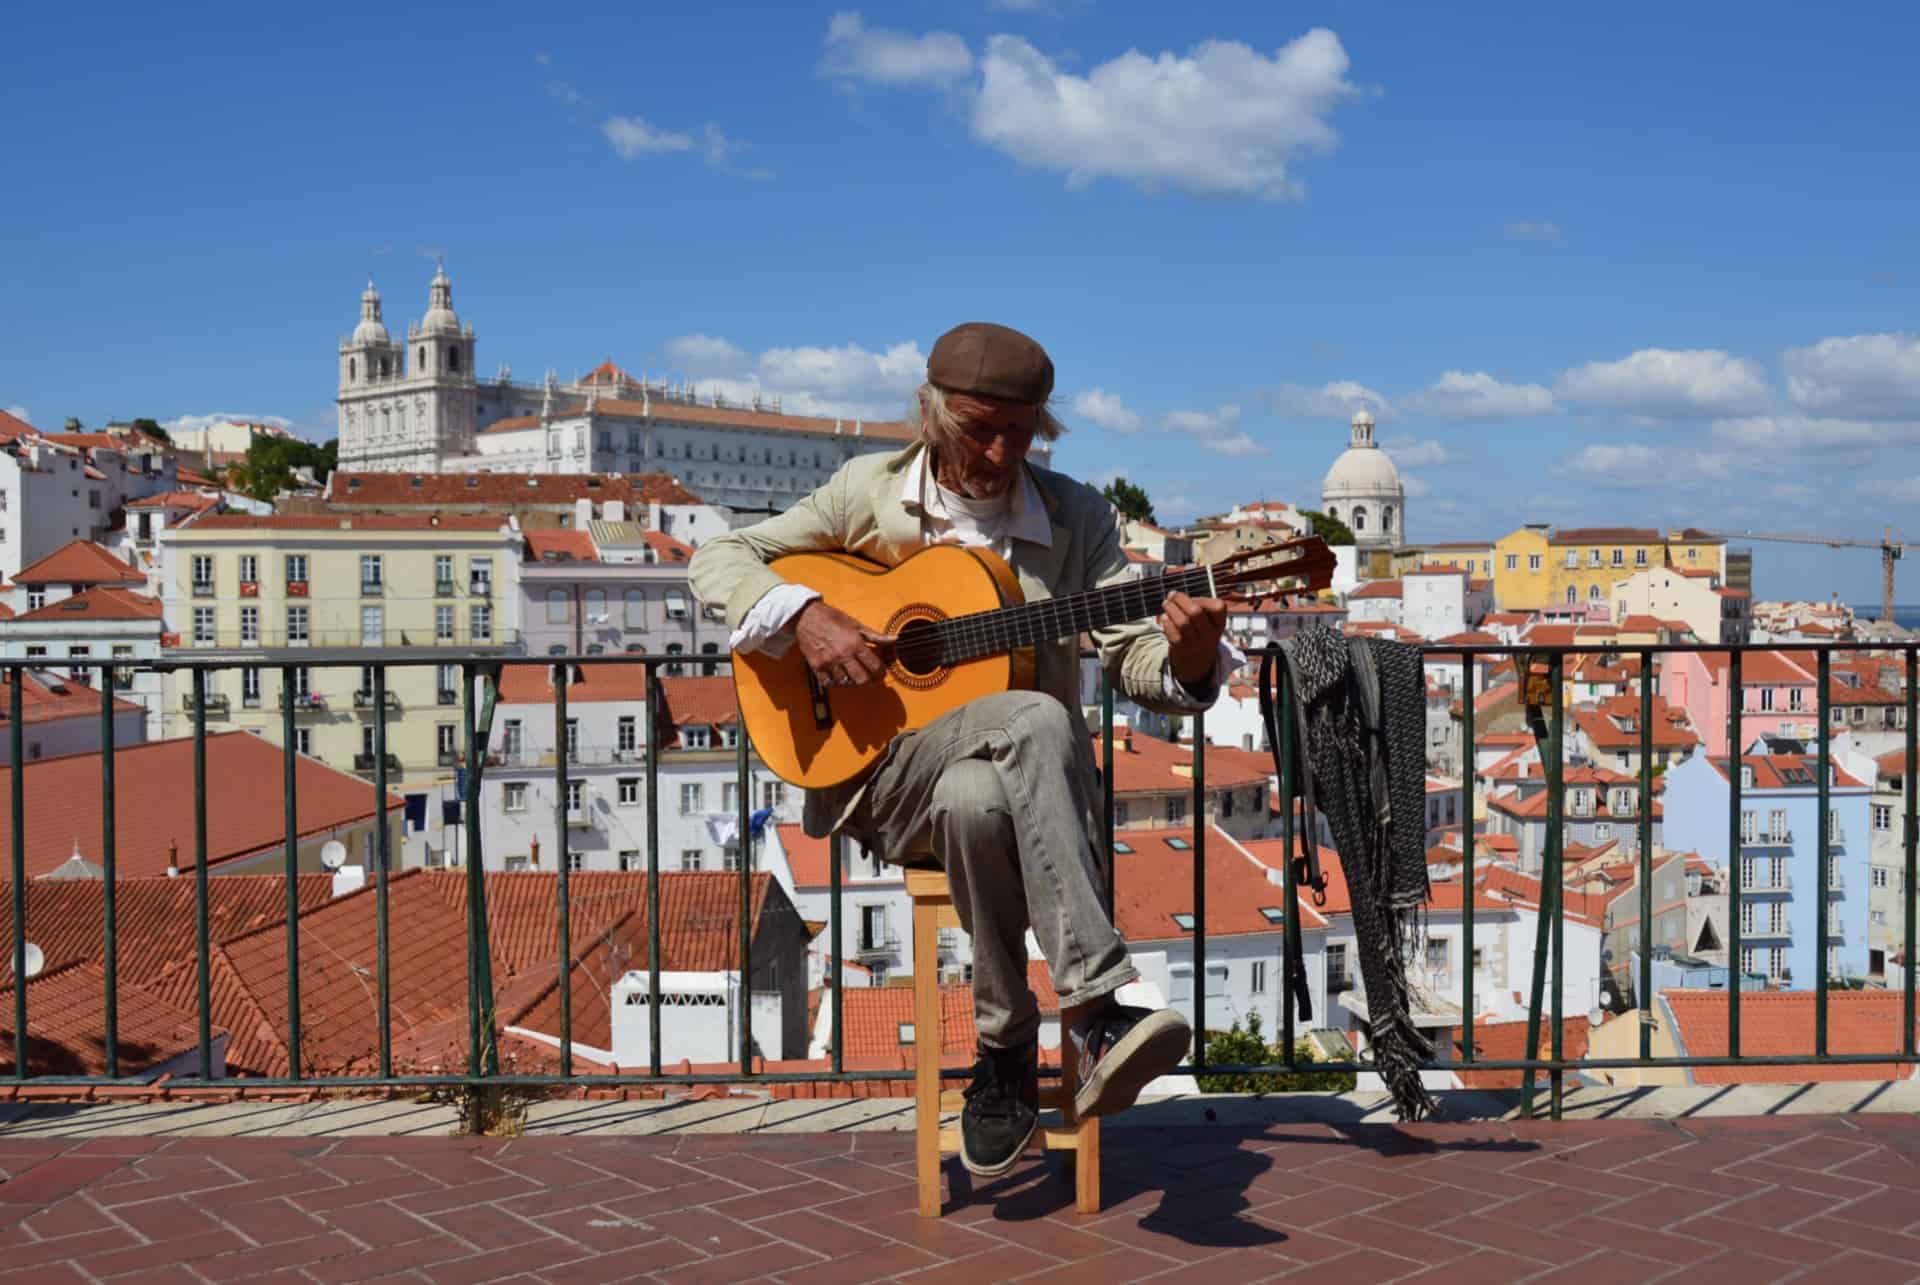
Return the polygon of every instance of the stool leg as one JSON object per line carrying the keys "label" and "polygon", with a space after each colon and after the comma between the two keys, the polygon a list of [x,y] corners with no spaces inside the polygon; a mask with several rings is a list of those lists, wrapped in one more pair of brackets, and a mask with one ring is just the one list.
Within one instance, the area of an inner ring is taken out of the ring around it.
{"label": "stool leg", "polygon": [[941,1210],[940,1099],[940,1065],[942,1045],[941,1005],[935,952],[938,906],[929,902],[916,902],[913,909],[913,949],[915,1033],[916,1163],[919,1214],[923,1217],[939,1217]]}
{"label": "stool leg", "polygon": [[1072,1025],[1085,1010],[1078,1008],[1061,1013],[1062,1085],[1063,1092],[1062,1125],[1074,1128],[1077,1134],[1075,1150],[1067,1153],[1074,1179],[1077,1211],[1082,1214],[1098,1213],[1100,1208],[1100,1122],[1098,1118],[1080,1119],[1073,1108],[1073,1099],[1080,1085],[1079,1056],[1070,1034]]}

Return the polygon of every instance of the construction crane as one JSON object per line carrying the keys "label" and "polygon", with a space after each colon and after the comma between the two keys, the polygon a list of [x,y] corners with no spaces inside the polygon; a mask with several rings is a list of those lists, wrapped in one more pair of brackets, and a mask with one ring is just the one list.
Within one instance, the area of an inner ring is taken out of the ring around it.
{"label": "construction crane", "polygon": [[1902,556],[1908,545],[1894,538],[1890,528],[1883,528],[1883,540],[1877,541],[1789,533],[1709,531],[1705,534],[1718,538],[1819,545],[1835,548],[1870,548],[1880,550],[1882,565],[1882,621],[1891,624],[1894,618],[1895,586],[1895,564]]}

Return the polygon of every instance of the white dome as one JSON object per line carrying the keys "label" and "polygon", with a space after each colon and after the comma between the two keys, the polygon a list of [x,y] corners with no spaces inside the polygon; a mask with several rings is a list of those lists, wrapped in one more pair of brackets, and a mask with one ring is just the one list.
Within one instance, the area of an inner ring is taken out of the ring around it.
{"label": "white dome", "polygon": [[1378,447],[1355,447],[1343,452],[1337,459],[1323,481],[1323,496],[1330,497],[1402,496],[1403,488],[1396,469],[1389,456]]}
{"label": "white dome", "polygon": [[361,297],[361,318],[352,335],[352,342],[357,345],[372,344],[386,344],[390,342],[389,334],[381,319],[381,297],[370,277],[368,284]]}
{"label": "white dome", "polygon": [[459,333],[459,320],[452,307],[450,282],[441,266],[430,284],[430,305],[422,319],[419,329],[428,333]]}

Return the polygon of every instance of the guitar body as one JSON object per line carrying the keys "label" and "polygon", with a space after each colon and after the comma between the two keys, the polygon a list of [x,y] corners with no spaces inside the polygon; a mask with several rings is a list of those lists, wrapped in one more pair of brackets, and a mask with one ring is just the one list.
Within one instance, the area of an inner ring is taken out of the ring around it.
{"label": "guitar body", "polygon": [[[777,659],[758,652],[733,656],[736,692],[745,728],[766,766],[784,780],[807,789],[828,788],[852,780],[875,764],[897,734],[924,726],[942,714],[975,698],[1033,685],[1033,654],[1030,648],[913,672],[896,657],[879,683],[853,688],[816,688],[797,645]],[[890,569],[856,555],[839,553],[793,554],[769,564],[784,580],[818,590],[826,601],[876,632],[911,635],[916,625],[1019,604],[1023,599],[1016,575],[1003,559],[984,549],[934,544]]]}

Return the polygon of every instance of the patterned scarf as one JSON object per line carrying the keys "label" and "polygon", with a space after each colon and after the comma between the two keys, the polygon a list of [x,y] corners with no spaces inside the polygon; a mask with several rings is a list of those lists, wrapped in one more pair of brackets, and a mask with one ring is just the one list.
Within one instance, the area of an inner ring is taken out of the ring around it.
{"label": "patterned scarf", "polygon": [[[1405,957],[1419,939],[1420,910],[1430,895],[1425,853],[1425,686],[1420,652],[1411,646],[1382,640],[1349,638],[1320,625],[1280,644],[1302,758],[1301,789],[1309,833],[1302,838],[1310,853],[1313,810],[1326,817],[1349,889],[1371,1033],[1370,1053],[1403,1121],[1426,1118],[1436,1105],[1420,1081],[1420,1066],[1432,1057],[1432,1044],[1413,1023]],[[1279,727],[1269,727],[1277,753]]]}

